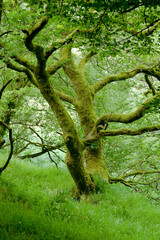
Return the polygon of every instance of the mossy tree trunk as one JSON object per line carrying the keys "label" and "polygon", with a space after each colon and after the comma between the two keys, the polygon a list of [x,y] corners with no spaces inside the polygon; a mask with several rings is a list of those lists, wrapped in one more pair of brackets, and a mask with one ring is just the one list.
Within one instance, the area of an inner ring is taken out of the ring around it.
{"label": "mossy tree trunk", "polygon": [[[61,53],[61,55],[65,54],[67,56],[68,60],[67,64],[65,65],[64,70],[67,75],[70,79],[74,87],[77,96],[76,103],[76,108],[80,121],[81,125],[84,129],[84,133],[85,137],[86,137],[91,134],[91,133],[94,128],[97,121],[97,118],[94,109],[94,92],[93,88],[89,85],[85,77],[85,73],[84,70],[86,62],[95,54],[92,52],[88,54],[83,58],[81,60],[78,66],[76,66],[73,60],[70,46],[64,47]],[[102,139],[99,139],[96,143],[94,147],[92,146],[87,146],[83,152],[83,154],[84,160],[86,164],[86,168],[90,175],[98,174],[104,178],[108,181],[109,181],[109,175],[103,159],[102,144]]]}

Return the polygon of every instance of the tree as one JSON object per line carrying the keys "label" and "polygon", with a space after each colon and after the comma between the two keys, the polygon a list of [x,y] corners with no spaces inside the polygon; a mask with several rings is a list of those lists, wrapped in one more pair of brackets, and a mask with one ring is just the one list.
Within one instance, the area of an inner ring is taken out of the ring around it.
{"label": "tree", "polygon": [[[24,33],[23,43],[28,51],[25,58],[22,54],[23,49],[10,50],[11,46],[1,41],[0,45],[3,50],[0,56],[1,60],[6,64],[7,68],[25,74],[30,82],[39,90],[50,106],[63,132],[63,140],[66,146],[67,150],[65,161],[68,169],[75,183],[80,194],[88,194],[95,191],[95,182],[94,177],[96,173],[108,183],[121,182],[128,186],[132,186],[132,182],[126,180],[127,177],[147,174],[160,173],[160,170],[148,171],[138,171],[124,175],[118,178],[111,177],[104,162],[103,155],[103,138],[106,136],[131,135],[138,135],[147,132],[160,130],[160,124],[149,126],[134,130],[126,128],[124,129],[108,130],[107,127],[110,122],[129,124],[143,117],[151,106],[150,104],[156,99],[159,94],[149,80],[148,76],[152,76],[160,80],[159,62],[155,65],[141,65],[129,70],[115,74],[105,76],[94,84],[90,84],[86,77],[85,71],[85,67],[88,62],[94,55],[103,56],[109,52],[113,55],[117,54],[122,55],[121,51],[130,51],[133,55],[137,50],[137,41],[142,48],[141,41],[149,42],[151,47],[150,36],[159,26],[160,22],[157,18],[158,5],[155,1],[155,8],[152,12],[152,18],[148,17],[147,22],[140,22],[140,27],[146,25],[148,26],[138,31],[132,28],[134,22],[138,24],[137,18],[133,18],[135,13],[142,19],[141,12],[139,14],[139,9],[145,9],[146,12],[143,21],[146,17],[148,12],[153,6],[153,1],[146,5],[145,1],[136,1],[136,5],[127,1],[122,5],[122,1],[118,1],[118,8],[111,0],[111,4],[105,5],[104,2],[96,3],[98,1],[73,1],[69,6],[67,1],[61,4],[55,1],[56,6],[51,2],[49,2],[42,17],[36,21],[32,27],[20,30]],[[147,99],[134,111],[127,114],[123,114],[110,112],[97,118],[94,106],[94,102],[96,94],[111,83],[130,79],[142,73],[146,75],[146,81],[154,94]],[[69,95],[55,88],[53,75],[62,69],[71,82],[75,93],[75,97]],[[64,21],[64,27],[58,26],[55,35],[56,41],[50,40],[46,47],[42,40],[38,38],[44,30],[48,37],[47,25],[56,27],[54,21],[58,24],[59,18],[52,18],[50,14],[56,14],[52,7],[58,6],[59,12]],[[75,124],[64,104],[64,102],[71,104],[75,108],[79,118],[80,124],[83,129],[83,138],[78,132]],[[72,49],[76,47],[82,50],[83,54],[77,65],[73,55]],[[76,16],[72,16],[66,13],[66,6],[70,7],[71,13],[76,10]],[[130,27],[127,29],[127,15],[131,20]],[[66,30],[68,19],[73,21]],[[131,37],[134,38],[132,50],[130,47],[132,44]],[[87,24],[91,24],[90,29],[86,29]],[[28,60],[31,55],[34,61]],[[47,14],[47,8],[52,10]],[[107,47],[105,38],[107,38],[108,45]],[[87,7],[83,12],[84,6]],[[82,21],[77,20],[81,17]],[[121,18],[120,12],[123,16]],[[96,18],[96,25],[94,21]],[[4,55],[8,52],[7,56]],[[122,37],[123,33],[124,39]]]}

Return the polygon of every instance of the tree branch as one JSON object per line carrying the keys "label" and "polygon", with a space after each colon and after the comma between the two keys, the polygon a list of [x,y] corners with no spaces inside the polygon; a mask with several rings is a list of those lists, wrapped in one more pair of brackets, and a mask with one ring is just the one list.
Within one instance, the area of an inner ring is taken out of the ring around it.
{"label": "tree branch", "polygon": [[[134,189],[138,191],[141,189],[137,187],[139,186],[137,185],[143,185],[151,187],[153,183],[157,184],[158,179],[159,181],[159,176],[155,179],[151,181],[147,182],[148,181],[144,182],[146,181],[143,182],[140,182],[143,177],[149,174],[159,174],[160,172],[160,170],[140,170],[142,171],[137,171],[122,175],[123,176],[117,177],[110,177],[109,181],[111,184],[120,182],[120,183],[124,184],[124,185]],[[126,178],[135,177],[139,175],[141,175],[138,180],[134,180],[134,178],[127,180],[124,179]]]}
{"label": "tree branch", "polygon": [[80,71],[84,71],[85,64],[89,61],[92,56],[96,54],[96,53],[92,51],[92,52],[89,53],[83,57],[79,63],[78,67]]}
{"label": "tree branch", "polygon": [[11,79],[8,81],[7,82],[0,90],[0,100],[2,97],[2,95],[5,89],[8,85],[13,79]]}
{"label": "tree branch", "polygon": [[142,170],[141,171],[137,171],[126,174],[123,175],[122,178],[127,178],[133,176],[142,175],[146,175],[151,174],[160,173],[160,170],[154,170],[148,171],[150,170],[146,171]]}
{"label": "tree branch", "polygon": [[138,38],[142,38],[142,37],[151,35],[160,25],[160,20],[157,21],[157,22],[150,24],[150,26],[146,28],[141,30],[142,31],[138,31],[135,29],[126,29],[126,32],[130,33]]}
{"label": "tree branch", "polygon": [[24,41],[26,46],[29,51],[34,52],[35,50],[36,45],[33,44],[32,41],[35,37],[44,27],[48,22],[49,18],[46,16],[44,17],[43,17],[31,28],[27,31],[28,30],[23,30],[21,31],[25,34],[24,39]]}
{"label": "tree branch", "polygon": [[34,72],[35,68],[35,66],[27,59],[18,54],[12,54],[11,58],[18,63],[24,66],[33,72]]}
{"label": "tree branch", "polygon": [[6,34],[13,32],[14,31],[7,31],[3,33],[0,35],[0,37],[1,37],[5,35]]}
{"label": "tree branch", "polygon": [[[33,73],[35,69],[35,67],[29,60],[22,56],[16,53],[12,53],[14,54],[11,54],[10,59],[11,59],[16,62],[32,71]],[[7,61],[4,54],[1,54],[0,56],[0,60],[1,59],[5,61]],[[2,43],[0,43],[0,47],[1,47],[6,50],[7,50],[4,44]]]}
{"label": "tree branch", "polygon": [[107,136],[114,136],[125,135],[129,135],[133,136],[140,135],[144,133],[156,131],[159,131],[160,129],[160,124],[152,126],[150,126],[142,128],[136,130],[128,129],[109,130],[102,130],[98,133],[100,134],[94,135],[83,140],[83,142],[86,146],[91,144],[96,141],[100,138]]}
{"label": "tree branch", "polygon": [[55,91],[61,100],[65,101],[72,104],[73,105],[77,104],[76,103],[76,100],[68,95],[59,91],[55,90]]}
{"label": "tree branch", "polygon": [[151,68],[139,67],[136,68],[132,70],[124,72],[122,72],[118,74],[107,76],[97,82],[93,85],[93,90],[94,88],[95,93],[102,89],[104,87],[108,84],[112,82],[125,80],[133,77],[140,73],[145,73],[152,76],[156,77],[159,81],[160,79],[160,72],[158,68],[159,66],[159,64]]}
{"label": "tree branch", "polygon": [[34,145],[38,147],[44,148],[45,147],[48,149],[55,150],[60,148],[65,145],[63,144],[65,143],[60,143],[55,146],[50,145],[46,144],[44,144],[37,142],[33,142],[25,138],[16,138],[16,140],[20,139],[24,141],[29,143],[30,144]]}
{"label": "tree branch", "polygon": [[126,135],[130,135],[134,136],[136,135],[140,135],[147,132],[159,131],[160,129],[160,124],[156,124],[158,125],[150,126],[149,126],[135,130],[127,129],[111,130],[103,131],[102,136],[111,136]]}
{"label": "tree branch", "polygon": [[72,40],[73,36],[80,30],[77,28],[71,32],[66,38],[55,42],[50,45],[51,46],[47,48],[49,49],[45,52],[45,56],[46,60],[48,59],[51,54],[63,46],[68,44],[73,41]]}
{"label": "tree branch", "polygon": [[99,124],[102,120],[104,121],[108,121],[109,118],[109,122],[115,122],[126,123],[130,123],[135,121],[143,117],[145,113],[146,110],[150,108],[150,103],[152,103],[154,99],[156,99],[160,94],[157,94],[149,98],[138,108],[135,111],[128,114],[124,114],[112,113],[111,115],[109,114],[104,115],[100,117],[97,121],[96,125],[100,125]]}
{"label": "tree branch", "polygon": [[9,133],[10,147],[10,152],[7,160],[4,166],[0,168],[0,174],[6,169],[10,161],[13,154],[13,142],[12,133],[12,129],[6,124],[2,121],[0,119],[0,124],[6,128],[8,129]]}
{"label": "tree branch", "polygon": [[8,58],[4,58],[1,56],[0,55],[0,59],[4,59],[3,60],[8,68],[9,68],[18,72],[22,72],[26,74],[28,78],[31,82],[33,84],[36,86],[37,86],[37,82],[35,77],[34,76],[34,75],[27,67],[20,65],[17,64],[12,60]]}
{"label": "tree branch", "polygon": [[[64,143],[60,144],[56,144],[58,145],[51,147],[47,147],[41,151],[33,154],[29,154],[18,157],[22,159],[29,158],[34,158],[42,155],[49,152],[49,151],[58,150],[56,149],[60,150],[60,148],[64,146]],[[46,146],[48,145],[44,145],[42,146]]]}
{"label": "tree branch", "polygon": [[138,8],[145,5],[144,3],[138,3],[137,5],[126,10],[119,12],[122,14],[130,12],[137,8]]}
{"label": "tree branch", "polygon": [[145,74],[145,80],[151,90],[153,95],[156,95],[156,91],[154,86],[150,80],[147,74]]}
{"label": "tree branch", "polygon": [[49,75],[53,75],[56,71],[62,67],[67,63],[68,59],[67,59],[63,57],[61,57],[59,61],[55,63],[51,66],[46,69],[46,71],[47,71]]}

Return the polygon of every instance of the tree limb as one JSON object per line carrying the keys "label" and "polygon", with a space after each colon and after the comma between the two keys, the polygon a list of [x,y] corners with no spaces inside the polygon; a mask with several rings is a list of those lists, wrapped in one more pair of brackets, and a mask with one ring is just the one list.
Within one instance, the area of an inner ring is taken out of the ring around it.
{"label": "tree limb", "polygon": [[[33,154],[29,154],[18,157],[22,159],[29,158],[34,158],[42,155],[48,152],[54,150],[58,150],[56,149],[60,150],[60,148],[64,146],[64,143],[60,144],[58,144],[55,146],[47,147],[41,151]],[[44,145],[42,146],[46,146],[48,145]]]}
{"label": "tree limb", "polygon": [[35,67],[29,60],[22,56],[18,54],[12,54],[11,58],[18,63],[24,66],[33,72],[34,72]]}
{"label": "tree limb", "polygon": [[58,95],[60,99],[67,102],[72,104],[73,105],[77,104],[76,103],[76,100],[68,95],[57,90],[54,91],[58,94]]}
{"label": "tree limb", "polygon": [[89,61],[92,56],[96,54],[93,50],[92,52],[89,53],[83,57],[79,63],[78,67],[80,71],[84,71],[85,64]]}
{"label": "tree limb", "polygon": [[[34,72],[35,68],[35,66],[27,59],[19,54],[15,53],[12,53],[10,57],[10,59],[11,59],[16,62],[23,66],[24,66],[33,72]],[[0,60],[1,58],[2,60],[7,61],[5,57],[5,55],[1,54],[0,56]],[[1,42],[0,44],[0,48],[1,47],[6,50],[7,50],[4,44]]]}
{"label": "tree limb", "polygon": [[126,174],[123,175],[122,178],[127,178],[131,176],[144,175],[152,174],[159,173],[160,173],[160,170],[150,170],[146,171],[142,170],[141,171],[137,171]]}
{"label": "tree limb", "polygon": [[27,139],[21,137],[17,137],[19,138],[16,138],[16,140],[20,139],[29,143],[29,144],[37,146],[37,147],[46,148],[50,150],[51,148],[51,150],[55,150],[60,148],[65,145],[64,143],[60,143],[54,146],[46,144],[44,144],[37,142],[33,142]]}
{"label": "tree limb", "polygon": [[121,72],[121,73],[108,76],[105,77],[97,82],[93,85],[93,90],[94,88],[95,93],[102,89],[104,87],[108,84],[112,82],[125,80],[133,77],[140,73],[145,73],[152,76],[156,77],[159,81],[160,79],[160,70],[156,67],[160,65],[159,64],[154,67],[150,68],[140,67],[138,67],[132,70],[124,72]]}
{"label": "tree limb", "polygon": [[96,125],[98,125],[102,120],[107,121],[108,121],[109,118],[109,122],[115,122],[126,123],[130,123],[135,121],[143,117],[145,113],[146,110],[150,108],[150,103],[152,103],[155,98],[156,100],[156,97],[160,95],[160,94],[157,94],[149,98],[141,105],[135,111],[128,114],[112,113],[110,117],[110,114],[107,114],[100,117],[97,121]]}
{"label": "tree limb", "polygon": [[77,28],[71,32],[65,39],[60,40],[53,43],[49,46],[47,52],[46,50],[45,55],[46,61],[52,53],[60,48],[64,45],[66,45],[70,43],[71,41],[72,43],[72,39],[75,34],[79,31],[79,28]]}
{"label": "tree limb", "polygon": [[0,119],[0,124],[6,128],[8,129],[9,133],[10,147],[10,152],[7,160],[4,166],[0,168],[0,174],[6,169],[10,161],[13,154],[13,142],[12,133],[12,129],[6,124],[2,121]]}
{"label": "tree limb", "polygon": [[[138,185],[143,185],[151,187],[153,183],[157,184],[158,179],[159,181],[159,176],[155,179],[151,181],[147,182],[140,182],[143,177],[149,174],[159,174],[160,172],[160,170],[140,170],[142,171],[137,171],[122,175],[123,176],[117,177],[110,177],[109,181],[111,184],[120,182],[120,183],[124,184],[124,185],[134,189],[137,190],[141,190],[138,187]],[[141,175],[138,180],[130,179],[129,180],[125,180],[125,178],[136,177],[137,175]]]}
{"label": "tree limb", "polygon": [[7,82],[0,90],[0,100],[2,97],[2,95],[5,89],[8,85],[13,79],[11,79],[8,81]]}
{"label": "tree limb", "polygon": [[160,129],[160,124],[156,124],[158,125],[150,126],[149,126],[135,130],[127,129],[111,130],[107,130],[102,133],[101,132],[102,136],[111,136],[126,135],[130,135],[134,136],[136,135],[140,135],[147,132],[159,131]]}
{"label": "tree limb", "polygon": [[142,38],[142,37],[151,35],[160,25],[160,20],[157,21],[157,22],[150,24],[150,26],[146,28],[141,30],[142,31],[138,31],[135,29],[126,29],[126,32],[130,33],[138,38]]}
{"label": "tree limb", "polygon": [[47,71],[49,75],[53,75],[56,71],[65,65],[68,60],[69,59],[67,59],[62,56],[59,61],[55,63],[46,69],[46,71]]}
{"label": "tree limb", "polygon": [[32,41],[35,37],[44,27],[48,22],[49,18],[46,16],[45,16],[41,18],[33,27],[28,30],[22,30],[23,33],[25,33],[24,40],[26,46],[29,51],[34,52],[35,50],[36,45],[33,44]]}
{"label": "tree limb", "polygon": [[151,90],[153,95],[156,95],[156,91],[154,86],[150,80],[147,74],[145,74],[145,80]]}
{"label": "tree limb", "polygon": [[9,58],[4,58],[1,56],[0,55],[0,59],[4,59],[3,60],[8,68],[9,68],[18,72],[22,72],[26,74],[28,78],[31,82],[33,84],[36,86],[37,86],[37,82],[35,76],[34,78],[34,74],[26,67],[21,65],[16,64],[14,61]]}
{"label": "tree limb", "polygon": [[140,135],[144,133],[156,131],[159,131],[160,129],[160,124],[152,126],[149,126],[135,130],[130,129],[126,129],[110,130],[104,130],[106,131],[102,130],[99,133],[99,134],[91,136],[83,140],[83,142],[86,146],[91,144],[96,141],[100,138],[107,136],[114,136],[125,135],[129,135],[133,136]]}
{"label": "tree limb", "polygon": [[138,8],[145,5],[144,3],[139,3],[135,6],[120,12],[122,14],[130,12],[137,8]]}
{"label": "tree limb", "polygon": [[0,37],[1,37],[6,34],[13,32],[14,31],[7,31],[5,32],[1,34],[0,33]]}

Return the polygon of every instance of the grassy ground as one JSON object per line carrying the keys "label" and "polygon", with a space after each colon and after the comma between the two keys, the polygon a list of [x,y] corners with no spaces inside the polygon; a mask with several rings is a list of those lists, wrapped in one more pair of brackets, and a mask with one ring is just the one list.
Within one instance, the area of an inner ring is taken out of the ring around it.
{"label": "grassy ground", "polygon": [[[160,240],[160,207],[155,205],[143,196],[137,193],[131,192],[131,190],[119,184],[105,187],[105,192],[93,196],[88,202],[83,200],[78,202],[73,199],[70,194],[73,182],[66,169],[62,169],[57,170],[55,167],[47,166],[37,166],[32,163],[14,159],[13,158],[10,164],[0,177],[0,240],[59,240],[67,239],[70,240],[149,240]],[[4,155],[0,155],[0,163],[2,164]]]}

